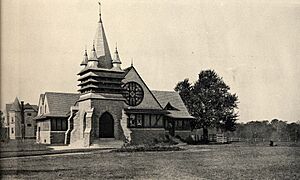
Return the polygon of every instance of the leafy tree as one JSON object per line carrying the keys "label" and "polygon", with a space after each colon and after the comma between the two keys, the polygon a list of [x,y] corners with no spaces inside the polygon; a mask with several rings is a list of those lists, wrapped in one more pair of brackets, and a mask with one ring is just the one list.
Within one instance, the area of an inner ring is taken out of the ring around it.
{"label": "leafy tree", "polygon": [[206,70],[200,72],[198,80],[193,84],[190,83],[188,79],[179,82],[175,88],[175,91],[178,91],[189,111],[191,115],[195,117],[193,124],[192,124],[194,128],[203,128],[203,137],[205,141],[208,141],[208,128],[213,127],[226,131],[235,131],[235,123],[237,119],[238,115],[235,109],[237,109],[238,98],[236,94],[230,94],[230,87],[224,83],[223,79],[216,74],[214,70]]}
{"label": "leafy tree", "polygon": [[300,124],[294,123],[289,123],[291,124],[287,124],[287,131],[289,138],[290,141],[294,141],[295,142],[299,140],[300,140]]}
{"label": "leafy tree", "polygon": [[4,127],[4,114],[0,109],[0,128]]}

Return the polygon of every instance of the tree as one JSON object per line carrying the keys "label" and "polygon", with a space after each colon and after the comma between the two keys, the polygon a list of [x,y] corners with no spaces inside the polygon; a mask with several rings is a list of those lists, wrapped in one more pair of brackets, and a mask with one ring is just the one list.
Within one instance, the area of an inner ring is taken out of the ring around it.
{"label": "tree", "polygon": [[238,115],[235,109],[237,109],[238,98],[236,94],[230,94],[230,87],[225,84],[222,78],[221,78],[212,70],[206,70],[200,72],[198,80],[192,85],[187,78],[177,84],[174,91],[180,92],[179,93],[188,109],[191,115],[195,117],[195,119],[192,124],[193,128],[203,128],[203,135],[204,141],[208,141],[208,128],[215,127],[224,131],[235,131],[235,123],[237,119]]}
{"label": "tree", "polygon": [[0,128],[4,127],[4,114],[0,109]]}

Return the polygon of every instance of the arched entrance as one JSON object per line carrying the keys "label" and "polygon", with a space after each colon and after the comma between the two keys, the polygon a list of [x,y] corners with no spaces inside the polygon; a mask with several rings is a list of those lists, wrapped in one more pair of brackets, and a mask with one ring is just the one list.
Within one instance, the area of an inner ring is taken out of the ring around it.
{"label": "arched entrance", "polygon": [[106,112],[104,113],[103,113],[99,120],[99,137],[102,138],[114,138],[114,120],[111,114],[107,112]]}

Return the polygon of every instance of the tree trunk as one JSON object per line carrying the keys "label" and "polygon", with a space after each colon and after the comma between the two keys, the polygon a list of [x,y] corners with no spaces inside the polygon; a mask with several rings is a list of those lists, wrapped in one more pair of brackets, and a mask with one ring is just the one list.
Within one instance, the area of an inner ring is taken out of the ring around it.
{"label": "tree trunk", "polygon": [[203,128],[203,141],[205,144],[209,143],[208,134],[208,129],[207,128]]}

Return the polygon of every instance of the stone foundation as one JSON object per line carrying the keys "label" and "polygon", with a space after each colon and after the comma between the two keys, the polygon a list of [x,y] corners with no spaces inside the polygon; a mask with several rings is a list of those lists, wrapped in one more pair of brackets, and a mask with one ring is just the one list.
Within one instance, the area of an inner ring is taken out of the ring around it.
{"label": "stone foundation", "polygon": [[131,134],[132,144],[151,144],[155,142],[156,141],[162,141],[166,140],[166,139],[165,135],[169,133],[162,128],[140,128],[142,129],[135,128],[131,128],[132,133]]}

